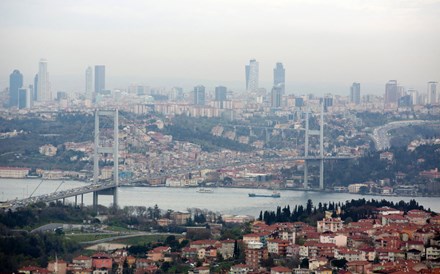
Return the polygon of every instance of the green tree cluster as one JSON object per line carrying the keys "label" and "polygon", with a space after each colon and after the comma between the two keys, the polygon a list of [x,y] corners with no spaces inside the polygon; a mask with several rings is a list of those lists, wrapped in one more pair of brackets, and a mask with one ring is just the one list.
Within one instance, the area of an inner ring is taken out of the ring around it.
{"label": "green tree cluster", "polygon": [[323,204],[319,202],[318,206],[314,206],[312,200],[309,199],[305,207],[302,205],[296,205],[291,212],[289,205],[282,208],[279,205],[275,211],[261,211],[258,219],[263,221],[267,224],[272,224],[278,222],[292,222],[301,221],[312,225],[316,225],[316,222],[324,217],[327,210],[333,212],[333,217],[337,216],[336,214],[337,208],[342,212],[340,216],[343,220],[349,219],[353,221],[357,221],[364,218],[371,218],[375,208],[387,206],[401,210],[405,212],[414,209],[424,210],[424,207],[420,205],[414,200],[410,200],[409,202],[401,201],[396,203],[384,199],[379,201],[374,199],[370,200],[361,199],[348,201],[344,203],[337,203],[331,202]]}

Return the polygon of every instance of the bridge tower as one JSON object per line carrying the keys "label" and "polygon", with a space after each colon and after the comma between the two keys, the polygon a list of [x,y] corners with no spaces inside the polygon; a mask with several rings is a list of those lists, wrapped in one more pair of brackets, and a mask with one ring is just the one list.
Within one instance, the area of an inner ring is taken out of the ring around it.
{"label": "bridge tower", "polygon": [[[94,144],[94,167],[93,180],[94,184],[99,184],[99,158],[100,154],[108,153],[113,155],[113,176],[115,187],[109,190],[97,191],[93,191],[93,206],[96,210],[98,203],[98,195],[113,195],[113,206],[117,208],[118,202],[118,195],[117,191],[119,184],[119,170],[118,166],[119,160],[119,133],[119,118],[118,109],[110,110],[98,110],[98,108],[95,112],[95,121]],[[114,126],[113,139],[112,146],[101,146],[100,141],[100,118],[101,116],[113,118]]]}
{"label": "bridge tower", "polygon": [[[308,166],[310,161],[314,161],[318,160],[320,168],[319,183],[319,189],[324,190],[324,153],[323,149],[324,123],[324,105],[322,102],[321,106],[320,119],[320,130],[309,130],[309,119],[310,109],[311,108],[307,107],[305,115],[306,122],[305,137],[305,150],[304,173],[304,186],[303,184],[304,189],[309,189],[308,180]],[[309,157],[309,136],[312,135],[319,136],[320,154],[317,156]]]}

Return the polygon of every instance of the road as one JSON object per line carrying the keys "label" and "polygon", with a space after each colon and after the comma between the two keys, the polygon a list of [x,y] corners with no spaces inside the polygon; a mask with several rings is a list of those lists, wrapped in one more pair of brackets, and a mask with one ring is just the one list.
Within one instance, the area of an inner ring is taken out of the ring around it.
{"label": "road", "polygon": [[111,242],[116,240],[129,238],[143,236],[152,236],[165,235],[169,236],[171,235],[178,236],[182,234],[168,233],[162,233],[142,232],[136,232],[136,233],[114,236],[97,240],[92,241],[82,242],[79,244],[87,245],[91,245],[103,243]]}
{"label": "road", "polygon": [[381,151],[388,149],[391,145],[390,144],[391,137],[388,132],[391,130],[412,125],[418,125],[436,122],[437,121],[423,120],[409,120],[405,121],[399,121],[391,122],[385,125],[378,127],[374,128],[373,133],[374,134],[370,135],[374,142],[376,147],[376,150]]}

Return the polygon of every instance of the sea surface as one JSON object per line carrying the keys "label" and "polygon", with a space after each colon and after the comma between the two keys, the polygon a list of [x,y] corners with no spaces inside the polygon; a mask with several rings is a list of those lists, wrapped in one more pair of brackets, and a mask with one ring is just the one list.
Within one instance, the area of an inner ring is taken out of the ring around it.
{"label": "sea surface", "polygon": [[[190,208],[208,209],[212,211],[228,214],[241,214],[257,216],[261,210],[276,210],[277,205],[283,207],[288,205],[292,208],[296,205],[306,205],[308,199],[312,200],[314,204],[333,202],[344,202],[348,200],[361,198],[372,199],[384,199],[396,202],[402,200],[407,201],[414,199],[426,208],[440,213],[440,197],[407,197],[385,196],[366,196],[344,193],[330,193],[307,191],[280,190],[281,198],[259,197],[248,197],[248,193],[267,194],[271,195],[273,191],[262,189],[224,188],[212,188],[213,193],[197,193],[198,188],[140,187],[121,187],[118,192],[120,207],[129,206],[141,206],[152,207],[157,204],[162,210],[171,209],[177,211],[184,211]],[[67,181],[32,179],[0,179],[0,201],[18,199],[29,197],[33,192],[33,196],[52,193],[57,189],[64,190],[83,186],[89,183],[74,181]],[[112,196],[103,196],[99,195],[99,203],[108,207],[112,202]],[[84,194],[84,204],[92,204],[92,194]],[[74,202],[74,198],[68,198],[66,202]],[[78,202],[82,199],[78,196]]]}

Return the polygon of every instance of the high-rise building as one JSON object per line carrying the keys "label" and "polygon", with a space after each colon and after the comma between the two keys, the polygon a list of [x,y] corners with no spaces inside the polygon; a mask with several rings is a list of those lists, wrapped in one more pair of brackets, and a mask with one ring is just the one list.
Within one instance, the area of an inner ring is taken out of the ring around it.
{"label": "high-rise building", "polygon": [[32,97],[33,97],[33,101],[37,101],[38,95],[38,74],[36,74],[34,78],[34,85]]}
{"label": "high-rise building", "polygon": [[194,105],[198,105],[202,106],[205,105],[205,87],[202,85],[197,85],[199,86],[195,86],[193,92],[193,103]]}
{"label": "high-rise building", "polygon": [[439,101],[439,95],[437,91],[437,82],[431,81],[429,83],[428,81],[427,94],[427,98],[428,102],[427,103],[432,105],[433,104],[437,104]]}
{"label": "high-rise building", "polygon": [[384,100],[385,105],[397,105],[398,100],[399,96],[399,91],[396,80],[390,80],[386,85],[385,89],[385,93]]}
{"label": "high-rise building", "polygon": [[411,95],[405,95],[403,96],[398,99],[398,106],[401,107],[411,107],[413,104]]}
{"label": "high-rise building", "polygon": [[95,93],[98,93],[104,90],[105,90],[105,66],[103,65],[96,65],[95,68]]}
{"label": "high-rise building", "polygon": [[324,105],[324,110],[327,111],[329,106],[330,107],[333,106],[333,96],[331,94],[327,94],[320,100]]}
{"label": "high-rise building", "polygon": [[258,90],[259,72],[259,66],[258,62],[254,59],[251,59],[249,65],[245,65],[246,83],[246,90],[249,92],[255,92]]}
{"label": "high-rise building", "polygon": [[38,80],[38,85],[37,92],[38,90],[37,99],[40,102],[44,102],[51,101],[52,99],[52,95],[50,90],[49,79],[48,71],[47,66],[47,60],[45,59],[41,59],[39,63]]}
{"label": "high-rise building", "polygon": [[281,107],[282,95],[283,90],[281,85],[276,85],[278,86],[274,86],[271,91],[271,107],[274,108],[279,108]]}
{"label": "high-rise building", "polygon": [[18,103],[18,107],[19,109],[30,108],[31,106],[31,93],[29,88],[20,88],[19,90]]}
{"label": "high-rise building", "polygon": [[278,62],[277,64],[276,62],[276,66],[273,71],[274,78],[273,85],[275,87],[281,87],[282,91],[282,95],[286,94],[285,93],[285,70],[282,63]]}
{"label": "high-rise building", "polygon": [[355,103],[353,104],[359,105],[360,103],[361,96],[360,95],[360,83],[358,83],[354,82],[351,87],[350,90],[350,103]]}
{"label": "high-rise building", "polygon": [[85,75],[85,95],[87,99],[92,99],[93,89],[93,72],[92,67],[89,66],[86,70]]}
{"label": "high-rise building", "polygon": [[19,70],[15,70],[10,74],[9,89],[9,107],[18,107],[18,105],[19,89],[22,88],[23,84],[23,76],[20,72]]}
{"label": "high-rise building", "polygon": [[410,97],[411,97],[411,101],[413,105],[417,105],[420,104],[419,95],[418,96],[418,91],[414,89],[409,89],[407,92]]}
{"label": "high-rise building", "polygon": [[28,87],[29,87],[30,102],[30,106],[33,106],[34,96],[34,87],[31,83]]}
{"label": "high-rise building", "polygon": [[171,101],[180,101],[184,99],[184,95],[183,88],[179,87],[173,87],[171,91],[170,96],[169,96]]}
{"label": "high-rise building", "polygon": [[223,86],[217,86],[215,89],[215,101],[226,101],[227,99],[227,88]]}

